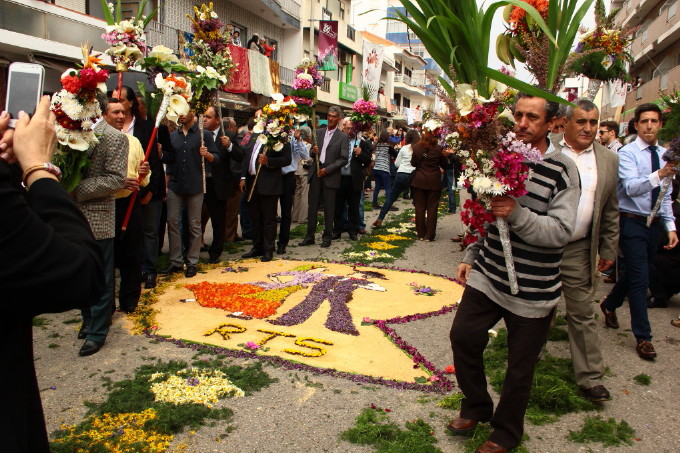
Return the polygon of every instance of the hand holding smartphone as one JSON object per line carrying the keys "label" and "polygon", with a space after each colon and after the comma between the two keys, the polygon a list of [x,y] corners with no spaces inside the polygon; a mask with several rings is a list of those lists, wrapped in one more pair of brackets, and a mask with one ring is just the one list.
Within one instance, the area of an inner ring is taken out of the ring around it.
{"label": "hand holding smartphone", "polygon": [[32,116],[35,112],[37,106],[43,91],[44,79],[45,72],[43,67],[36,63],[12,63],[9,67],[9,76],[5,110],[10,114],[10,121],[9,125],[12,129],[15,127],[19,112],[23,111]]}

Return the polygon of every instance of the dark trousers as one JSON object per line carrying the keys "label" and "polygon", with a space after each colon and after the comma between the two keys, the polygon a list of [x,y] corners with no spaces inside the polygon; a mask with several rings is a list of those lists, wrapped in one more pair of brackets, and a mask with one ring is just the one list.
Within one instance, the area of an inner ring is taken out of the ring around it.
{"label": "dark trousers", "polygon": [[[553,313],[543,318],[526,318],[513,314],[492,301],[480,291],[466,286],[450,332],[457,381],[465,397],[462,402],[460,417],[481,421],[490,421],[493,429],[490,440],[508,449],[512,449],[520,443],[523,433],[524,417],[528,403],[535,367],[539,354],[546,339]],[[483,352],[489,341],[488,332],[500,319],[504,319],[508,332],[508,366],[499,402],[494,412],[492,399],[488,392],[483,357]]]}
{"label": "dark trousers", "polygon": [[442,184],[448,195],[448,213],[456,213],[455,191],[454,187],[455,183],[454,168],[445,169],[442,180]]}
{"label": "dark trousers", "polygon": [[204,198],[204,202],[209,214],[212,225],[213,235],[212,243],[209,249],[209,259],[218,259],[222,253],[224,247],[226,228],[226,200],[220,200],[215,191],[212,178],[206,178],[206,192]]}
{"label": "dark trousers", "polygon": [[243,239],[252,239],[254,227],[253,222],[250,215],[250,211],[248,205],[247,198],[248,194],[244,193],[241,197],[240,202],[240,223],[242,235]]}
{"label": "dark trousers", "polygon": [[285,247],[288,245],[290,234],[290,230],[292,219],[292,208],[296,185],[295,173],[292,171],[283,175],[283,193],[280,199],[281,218],[278,245]]}
{"label": "dark trousers", "polygon": [[126,311],[131,311],[136,308],[141,294],[142,272],[143,243],[144,237],[142,207],[137,196],[125,233],[121,229],[130,201],[130,197],[116,199],[116,232],[114,250],[115,266],[120,270],[120,285],[118,294],[119,308]]}
{"label": "dark trousers", "polygon": [[415,210],[416,229],[418,237],[430,240],[435,240],[437,221],[437,213],[438,203],[441,191],[439,190],[429,190],[413,188],[413,199]]}
{"label": "dark trousers", "polygon": [[390,174],[389,172],[377,170],[373,170],[373,176],[375,181],[375,185],[373,195],[373,205],[378,205],[378,198],[380,190],[384,188],[386,197],[389,194],[391,185]]}
{"label": "dark trousers", "polygon": [[226,201],[226,216],[225,237],[225,241],[230,242],[234,241],[237,236],[238,227],[239,207],[241,196],[240,191],[236,190],[235,193],[228,197]]}
{"label": "dark trousers", "polygon": [[267,253],[273,253],[275,245],[277,223],[276,218],[279,195],[262,195],[254,193],[248,205],[250,217],[253,223],[253,249]]}
{"label": "dark trousers", "polygon": [[114,297],[114,282],[115,284],[114,269],[115,264],[114,255],[114,238],[98,240],[97,241],[102,250],[103,266],[105,274],[105,290],[101,297],[89,307],[81,310],[84,325],[87,329],[87,339],[101,344],[104,343],[108,333],[113,311]]}
{"label": "dark trousers", "polygon": [[649,274],[654,268],[654,264],[661,227],[661,223],[657,222],[646,228],[645,220],[620,216],[620,239],[619,243],[623,256],[624,268],[614,287],[605,300],[605,307],[612,312],[623,305],[625,297],[628,296],[631,316],[631,326],[636,339],[651,340],[651,328],[648,317],[646,297],[649,284]]}
{"label": "dark trousers", "polygon": [[332,240],[335,211],[335,205],[337,189],[324,187],[320,179],[315,174],[310,181],[308,204],[308,217],[306,238],[313,240],[316,231],[317,221],[317,215],[322,198],[324,202],[324,217],[325,225],[321,240],[330,242]]}
{"label": "dark trousers", "polygon": [[143,229],[144,237],[143,241],[144,247],[142,266],[142,273],[156,275],[156,264],[159,253],[159,225],[161,221],[161,216],[164,204],[162,200],[152,200],[148,204],[142,206]]}
{"label": "dark trousers", "polygon": [[360,227],[360,214],[359,207],[362,190],[354,190],[352,176],[341,176],[341,183],[340,188],[337,193],[335,206],[334,233],[341,233],[344,227],[343,220],[345,216],[345,209],[347,209],[347,221],[346,230],[352,235],[357,234]]}
{"label": "dark trousers", "polygon": [[378,219],[383,220],[386,216],[394,202],[397,201],[402,192],[407,192],[410,186],[409,183],[410,173],[397,172],[395,180],[387,197],[385,202],[382,207],[378,217]]}

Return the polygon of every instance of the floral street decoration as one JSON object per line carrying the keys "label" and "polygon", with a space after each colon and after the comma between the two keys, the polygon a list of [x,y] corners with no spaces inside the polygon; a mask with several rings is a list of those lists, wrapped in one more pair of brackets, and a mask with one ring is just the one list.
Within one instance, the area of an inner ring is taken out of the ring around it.
{"label": "floral street decoration", "polygon": [[616,9],[607,16],[603,0],[596,0],[595,15],[596,23],[594,28],[581,35],[575,50],[570,57],[569,71],[574,74],[583,76],[600,81],[625,80],[629,79],[628,70],[628,65],[633,62],[633,58],[628,49],[632,41],[633,35],[637,28],[621,28],[615,25]]}
{"label": "floral street decoration", "polygon": [[317,92],[317,88],[323,84],[324,77],[319,71],[319,66],[315,61],[305,58],[296,68],[296,72],[290,95],[298,107],[296,118],[300,123],[312,118],[313,114],[313,107],[316,102]]}
{"label": "floral street decoration", "polygon": [[191,69],[195,71],[189,75],[193,85],[195,94],[192,106],[201,115],[212,104],[218,88],[227,84],[230,74],[236,68],[227,45],[232,42],[230,30],[221,30],[225,26],[213,9],[213,2],[208,5],[202,4],[200,8],[194,6],[194,16],[186,15],[191,21],[191,25],[194,32],[194,39],[185,45],[191,52]]}
{"label": "floral street decoration", "polygon": [[413,282],[408,285],[413,288],[414,295],[418,295],[433,296],[436,294],[441,292],[441,290],[435,289],[428,286],[422,285],[417,284],[419,283]]}
{"label": "floral street decoration", "polygon": [[149,427],[159,417],[156,410],[150,408],[138,413],[105,413],[97,417],[92,418],[85,429],[79,426],[62,426],[61,436],[54,440],[52,448],[74,447],[79,449],[73,451],[83,452],[89,451],[126,452],[134,451],[138,453],[163,453],[169,448],[174,436],[157,432]]}
{"label": "floral street decoration", "polygon": [[298,111],[296,103],[289,97],[284,97],[281,93],[276,93],[272,95],[274,102],[263,107],[262,113],[253,130],[254,133],[259,134],[258,141],[263,145],[276,152],[280,152],[289,140],[292,134],[295,121],[295,115]]}
{"label": "floral street decoration", "polygon": [[81,180],[83,170],[89,165],[88,150],[97,144],[98,140],[94,133],[93,126],[102,113],[97,98],[97,94],[107,92],[105,83],[109,76],[108,71],[99,67],[102,61],[91,54],[87,46],[83,46],[83,61],[81,69],[69,69],[63,73],[60,80],[63,88],[52,96],[51,109],[57,118],[55,128],[58,141],[57,150],[53,158],[54,163],[61,169],[63,175],[61,182],[65,189],[69,192],[74,190]]}
{"label": "floral street decoration", "polygon": [[218,370],[212,370],[194,368],[186,370],[180,370],[173,374],[163,373],[153,373],[150,378],[151,385],[150,389],[154,396],[156,402],[165,402],[177,405],[190,403],[201,404],[211,408],[221,398],[226,396],[241,397],[245,396],[245,392],[233,384],[224,373]]}
{"label": "floral street decoration", "polygon": [[[181,64],[178,57],[173,53],[172,49],[162,45],[158,45],[153,47],[146,57],[140,63],[141,68],[146,72],[149,84],[154,84],[158,89],[158,74],[163,78],[167,78],[170,74],[185,73],[190,71],[185,65]],[[155,117],[159,109],[162,100],[162,96],[158,96],[158,92],[147,92],[146,85],[143,81],[137,81],[137,89],[144,99],[144,103],[149,117]],[[189,101],[191,94],[185,98]]]}

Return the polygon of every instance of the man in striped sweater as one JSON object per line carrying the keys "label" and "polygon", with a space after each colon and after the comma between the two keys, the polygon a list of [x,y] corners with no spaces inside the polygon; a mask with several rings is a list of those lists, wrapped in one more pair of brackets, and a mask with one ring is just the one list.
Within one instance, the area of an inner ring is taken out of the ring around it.
{"label": "man in striped sweater", "polygon": [[[558,105],[541,98],[520,94],[514,110],[515,130],[517,138],[537,148],[543,155],[543,161],[531,165],[534,174],[526,181],[527,194],[516,199],[506,196],[495,197],[491,203],[492,213],[498,218],[505,218],[509,224],[511,244],[520,292],[512,296],[498,230],[495,223],[490,225],[485,239],[468,247],[465,258],[458,268],[458,277],[466,286],[450,334],[458,383],[464,395],[460,416],[451,422],[447,428],[456,433],[465,433],[473,430],[479,422],[490,421],[493,431],[488,440],[477,451],[483,453],[502,453],[517,446],[522,438],[524,416],[528,402],[535,365],[547,335],[553,311],[561,295],[560,266],[564,247],[572,236],[580,193],[579,176],[574,162],[554,148],[548,139],[558,110]],[[496,411],[488,391],[482,354],[488,342],[488,331],[502,318],[508,330],[508,369]]]}

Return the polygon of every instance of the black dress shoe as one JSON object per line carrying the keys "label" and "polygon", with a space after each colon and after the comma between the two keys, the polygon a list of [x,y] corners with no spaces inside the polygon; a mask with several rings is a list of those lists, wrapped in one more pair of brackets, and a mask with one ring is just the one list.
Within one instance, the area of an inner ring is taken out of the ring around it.
{"label": "black dress shoe", "polygon": [[279,245],[277,248],[277,254],[281,255],[286,253],[286,246]]}
{"label": "black dress shoe", "polygon": [[234,238],[234,242],[241,242],[245,239],[241,238],[243,237],[237,236]]}
{"label": "black dress shoe", "polygon": [[157,284],[156,281],[156,275],[154,274],[148,274],[145,276],[144,287],[146,289],[150,289],[155,288]]}
{"label": "black dress shoe", "polygon": [[174,273],[181,272],[184,270],[183,267],[179,266],[176,266],[172,264],[169,267],[161,271],[161,274],[170,274]]}
{"label": "black dress shoe", "polygon": [[326,248],[330,247],[331,243],[330,239],[329,241],[323,241],[321,245],[322,248]]}
{"label": "black dress shoe", "polygon": [[243,255],[242,254],[242,258],[251,258],[258,257],[263,255],[263,252],[260,250],[255,249],[251,249],[250,251]]}
{"label": "black dress shoe", "polygon": [[273,258],[273,254],[270,250],[270,252],[266,252],[262,255],[261,262],[268,262],[272,260]]}
{"label": "black dress shoe", "polygon": [[667,308],[668,306],[668,299],[659,299],[653,296],[650,296],[647,300],[647,307],[650,308]]}
{"label": "black dress shoe", "polygon": [[342,234],[341,232],[337,232],[333,234],[332,237],[333,240],[337,240],[341,238],[341,234]]}
{"label": "black dress shoe", "polygon": [[580,388],[581,393],[589,400],[593,402],[599,402],[606,401],[610,399],[610,394],[608,390],[602,385],[598,385],[587,389],[585,388]]}
{"label": "black dress shoe", "polygon": [[87,337],[88,331],[87,327],[84,323],[79,330],[78,335],[77,333],[77,338],[83,340],[81,339],[85,339]]}
{"label": "black dress shoe", "polygon": [[190,265],[188,265],[185,272],[185,276],[186,278],[190,278],[194,277],[197,273],[197,269],[196,266]]}
{"label": "black dress shoe", "polygon": [[102,347],[104,343],[98,343],[94,341],[90,340],[86,340],[82,346],[79,352],[79,356],[87,356],[92,355],[98,352]]}
{"label": "black dress shoe", "polygon": [[358,238],[357,234],[353,233],[349,235],[350,240],[355,241],[359,240],[358,239]]}
{"label": "black dress shoe", "polygon": [[359,229],[358,232],[360,234],[366,234],[366,230],[363,228],[361,229]]}
{"label": "black dress shoe", "polygon": [[315,244],[315,242],[313,238],[306,238],[297,245],[302,246],[306,246]]}
{"label": "black dress shoe", "polygon": [[214,257],[216,258],[209,258],[208,263],[211,264],[216,264],[220,262],[220,258],[218,257]]}

